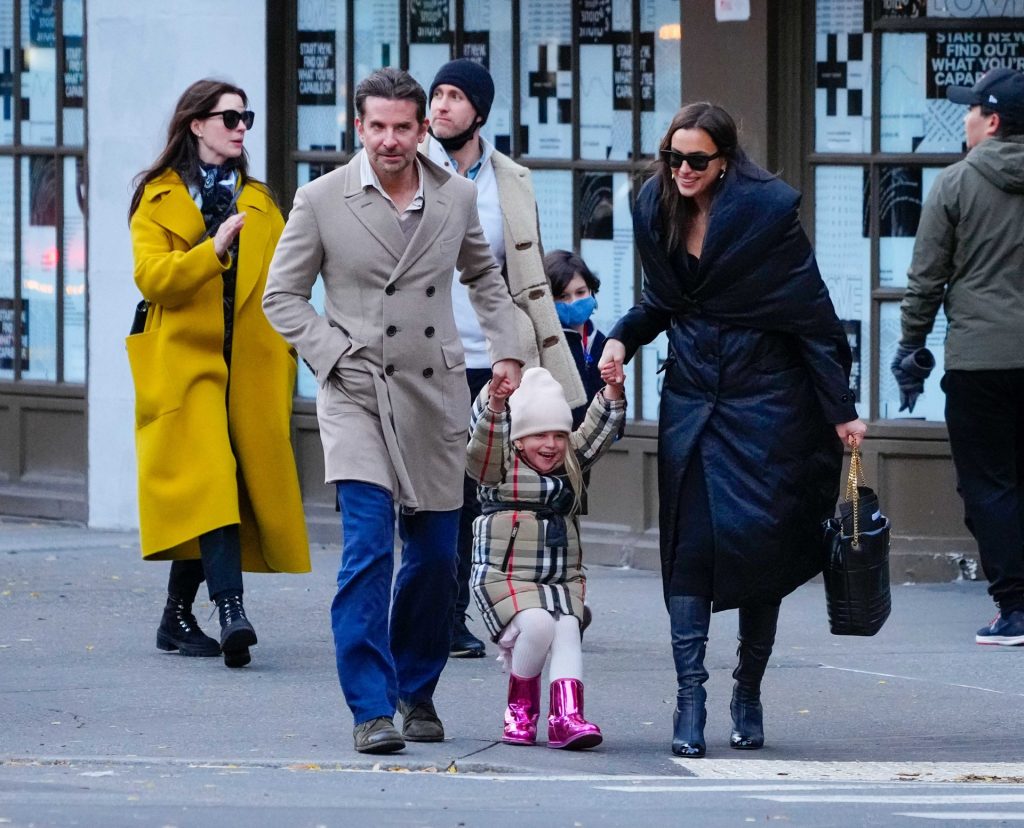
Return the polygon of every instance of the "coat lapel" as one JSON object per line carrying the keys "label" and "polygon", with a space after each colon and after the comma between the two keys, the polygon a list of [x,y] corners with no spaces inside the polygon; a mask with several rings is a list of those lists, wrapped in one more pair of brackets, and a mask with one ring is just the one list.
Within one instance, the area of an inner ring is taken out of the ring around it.
{"label": "coat lapel", "polygon": [[260,279],[265,250],[270,234],[270,222],[265,201],[257,195],[257,191],[251,184],[244,188],[237,201],[237,212],[246,212],[246,219],[240,235],[239,248],[239,258],[236,280],[236,305],[241,306]]}
{"label": "coat lapel", "polygon": [[391,284],[399,278],[429,250],[440,233],[447,219],[451,205],[451,198],[443,191],[449,175],[446,171],[440,171],[443,179],[439,180],[427,163],[421,163],[424,179],[424,198],[423,215],[417,228],[387,283]]}
{"label": "coat lapel", "polygon": [[387,250],[397,263],[401,259],[406,246],[404,237],[392,207],[383,196],[372,188],[362,188],[360,181],[360,160],[358,155],[346,166],[347,178],[345,190],[345,202],[354,215],[371,235]]}
{"label": "coat lapel", "polygon": [[166,188],[155,188],[152,193],[153,200],[159,198],[159,202],[155,207],[152,214],[154,220],[184,241],[186,248],[191,248],[203,234],[205,229],[201,213],[189,193],[188,189],[177,174],[169,173],[161,179],[161,184],[166,183]]}

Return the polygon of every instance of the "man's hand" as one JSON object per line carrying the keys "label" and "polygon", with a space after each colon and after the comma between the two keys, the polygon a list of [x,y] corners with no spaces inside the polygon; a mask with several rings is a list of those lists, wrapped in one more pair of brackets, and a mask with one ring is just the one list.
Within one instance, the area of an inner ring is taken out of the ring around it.
{"label": "man's hand", "polygon": [[900,392],[900,412],[907,410],[912,413],[918,397],[923,393],[925,381],[935,366],[935,358],[928,349],[920,345],[900,343],[890,366],[892,373],[898,384]]}
{"label": "man's hand", "polygon": [[607,339],[598,365],[602,380],[609,385],[622,385],[625,378],[623,367],[625,356],[625,346],[621,341],[614,339]]}
{"label": "man's hand", "polygon": [[513,359],[505,359],[497,362],[492,366],[491,397],[507,398],[520,385],[522,366],[518,361]]}

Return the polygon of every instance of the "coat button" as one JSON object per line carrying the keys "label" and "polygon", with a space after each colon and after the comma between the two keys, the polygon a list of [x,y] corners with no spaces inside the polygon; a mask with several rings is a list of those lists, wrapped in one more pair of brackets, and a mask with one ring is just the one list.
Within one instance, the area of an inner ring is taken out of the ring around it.
{"label": "coat button", "polygon": [[422,371],[422,375],[426,378],[431,378],[434,372],[432,368],[428,367]]}
{"label": "coat button", "polygon": [[433,337],[435,333],[435,329],[432,327],[427,327],[424,332],[425,336],[429,338]]}
{"label": "coat button", "polygon": [[435,292],[435,288],[434,286],[430,286],[428,287],[427,287],[425,292],[428,297],[430,297],[434,296]]}
{"label": "coat button", "polygon": [[386,329],[387,336],[392,337],[396,334],[398,329],[393,324]]}
{"label": "coat button", "polygon": [[395,289],[394,285],[388,285],[385,289],[385,294],[389,296],[393,295],[394,294],[396,289]]}
{"label": "coat button", "polygon": [[389,364],[385,369],[385,374],[388,376],[392,376],[395,372],[394,366]]}

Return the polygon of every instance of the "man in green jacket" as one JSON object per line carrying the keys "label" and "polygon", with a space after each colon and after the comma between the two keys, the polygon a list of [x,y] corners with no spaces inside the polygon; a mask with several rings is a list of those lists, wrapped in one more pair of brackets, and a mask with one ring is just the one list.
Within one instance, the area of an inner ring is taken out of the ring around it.
{"label": "man in green jacket", "polygon": [[947,98],[970,107],[964,121],[968,156],[940,173],[924,204],[902,305],[902,337],[891,368],[900,388],[901,409],[912,409],[935,360],[923,346],[941,304],[948,320],[942,387],[946,395],[945,414],[966,524],[976,540],[989,591],[1000,609],[995,619],[975,635],[977,644],[1024,645],[1024,73],[998,67],[983,75],[973,87],[948,87]]}

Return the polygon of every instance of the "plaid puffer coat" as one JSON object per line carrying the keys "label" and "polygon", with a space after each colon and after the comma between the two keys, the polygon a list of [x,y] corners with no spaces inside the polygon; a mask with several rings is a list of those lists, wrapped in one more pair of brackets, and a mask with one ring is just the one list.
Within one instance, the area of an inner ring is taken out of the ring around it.
{"label": "plaid puffer coat", "polygon": [[[575,495],[565,474],[540,474],[527,464],[512,447],[508,411],[497,415],[487,407],[487,386],[473,405],[470,440],[467,451],[467,474],[480,483],[478,493],[484,513],[474,521],[472,592],[492,640],[497,642],[507,624],[521,610],[535,607],[578,617],[582,622],[586,580],[583,572],[578,520],[572,509]],[[608,401],[600,392],[594,398],[580,427],[570,435],[570,450],[574,450],[582,470],[590,468],[611,445],[625,418],[626,400]]]}

